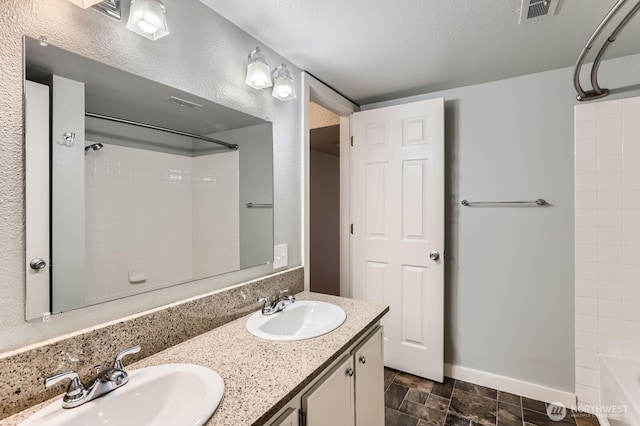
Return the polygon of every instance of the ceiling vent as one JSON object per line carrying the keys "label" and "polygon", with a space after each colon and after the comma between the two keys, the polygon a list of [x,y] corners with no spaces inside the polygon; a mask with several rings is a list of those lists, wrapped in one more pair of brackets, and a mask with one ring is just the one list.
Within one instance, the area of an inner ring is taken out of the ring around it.
{"label": "ceiling vent", "polygon": [[193,102],[173,96],[172,96],[167,99],[167,101],[178,105],[182,107],[198,108],[202,108],[204,106]]}
{"label": "ceiling vent", "polygon": [[522,4],[520,10],[520,18],[519,23],[538,21],[539,20],[551,17],[555,14],[559,0],[522,0]]}

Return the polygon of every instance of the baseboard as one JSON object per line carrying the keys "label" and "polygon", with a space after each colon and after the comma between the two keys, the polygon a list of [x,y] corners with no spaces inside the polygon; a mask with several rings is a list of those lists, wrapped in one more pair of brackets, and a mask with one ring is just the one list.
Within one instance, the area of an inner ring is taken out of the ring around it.
{"label": "baseboard", "polygon": [[601,414],[595,414],[599,422],[600,426],[610,426],[610,424],[609,419],[605,416]]}
{"label": "baseboard", "polygon": [[445,364],[444,371],[446,376],[503,391],[550,403],[559,402],[568,407],[575,408],[576,404],[576,395],[573,393],[559,390],[508,377],[450,364]]}

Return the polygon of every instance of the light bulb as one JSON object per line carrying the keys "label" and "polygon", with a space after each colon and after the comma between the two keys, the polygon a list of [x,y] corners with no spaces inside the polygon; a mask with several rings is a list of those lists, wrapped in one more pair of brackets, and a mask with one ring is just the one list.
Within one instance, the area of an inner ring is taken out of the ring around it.
{"label": "light bulb", "polygon": [[158,27],[155,26],[143,20],[141,20],[137,22],[137,24],[142,31],[148,34],[153,34],[158,31]]}
{"label": "light bulb", "polygon": [[292,92],[289,86],[286,86],[282,85],[277,88],[277,93],[279,97],[283,99],[288,98],[291,94]]}
{"label": "light bulb", "polygon": [[151,40],[156,40],[170,34],[167,27],[166,12],[165,6],[158,0],[131,0],[130,7],[129,17],[127,25],[128,29],[142,36]]}
{"label": "light bulb", "polygon": [[265,77],[263,76],[265,75],[258,75],[253,78],[253,84],[258,87],[262,87],[266,86],[267,82]]}

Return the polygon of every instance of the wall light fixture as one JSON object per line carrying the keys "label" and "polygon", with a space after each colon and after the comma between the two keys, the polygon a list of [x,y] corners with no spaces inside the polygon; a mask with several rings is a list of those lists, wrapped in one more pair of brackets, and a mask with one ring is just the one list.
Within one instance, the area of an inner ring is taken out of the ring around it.
{"label": "wall light fixture", "polygon": [[131,0],[131,3],[127,28],[128,29],[142,36],[151,40],[156,40],[169,34],[167,23],[165,6],[157,0]]}
{"label": "wall light fixture", "polygon": [[90,7],[96,4],[101,2],[103,0],[68,0],[72,3],[80,7],[85,9]]}
{"label": "wall light fixture", "polygon": [[280,100],[286,100],[295,98],[296,96],[293,79],[292,79],[290,71],[287,69],[286,64],[283,64],[274,69],[273,73],[274,83],[273,87],[272,96]]}
{"label": "wall light fixture", "polygon": [[290,72],[284,63],[271,71],[264,55],[260,48],[256,47],[248,56],[247,73],[245,83],[249,86],[255,89],[264,89],[273,86],[272,92],[272,96],[280,100],[286,100],[295,98],[296,96],[293,79]]}
{"label": "wall light fixture", "polygon": [[270,70],[264,55],[258,46],[249,55],[248,59],[247,72],[245,83],[255,89],[264,89],[272,86]]}

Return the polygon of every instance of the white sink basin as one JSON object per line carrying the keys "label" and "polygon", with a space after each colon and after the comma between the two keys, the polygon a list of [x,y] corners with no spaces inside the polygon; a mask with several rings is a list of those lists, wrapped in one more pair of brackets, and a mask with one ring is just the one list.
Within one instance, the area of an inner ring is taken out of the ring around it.
{"label": "white sink basin", "polygon": [[315,301],[297,301],[290,304],[282,311],[272,315],[266,316],[259,311],[254,314],[247,320],[246,327],[249,332],[258,337],[270,340],[285,341],[301,340],[316,337],[327,333],[339,327],[346,320],[346,312],[338,306],[330,303]]}
{"label": "white sink basin", "polygon": [[99,398],[72,409],[62,409],[60,399],[46,406],[22,423],[23,426],[38,425],[45,425],[49,426],[64,425],[72,426],[87,425],[203,425],[216,410],[223,398],[225,388],[223,380],[218,373],[208,368],[191,364],[167,364],[129,371],[129,383]]}

